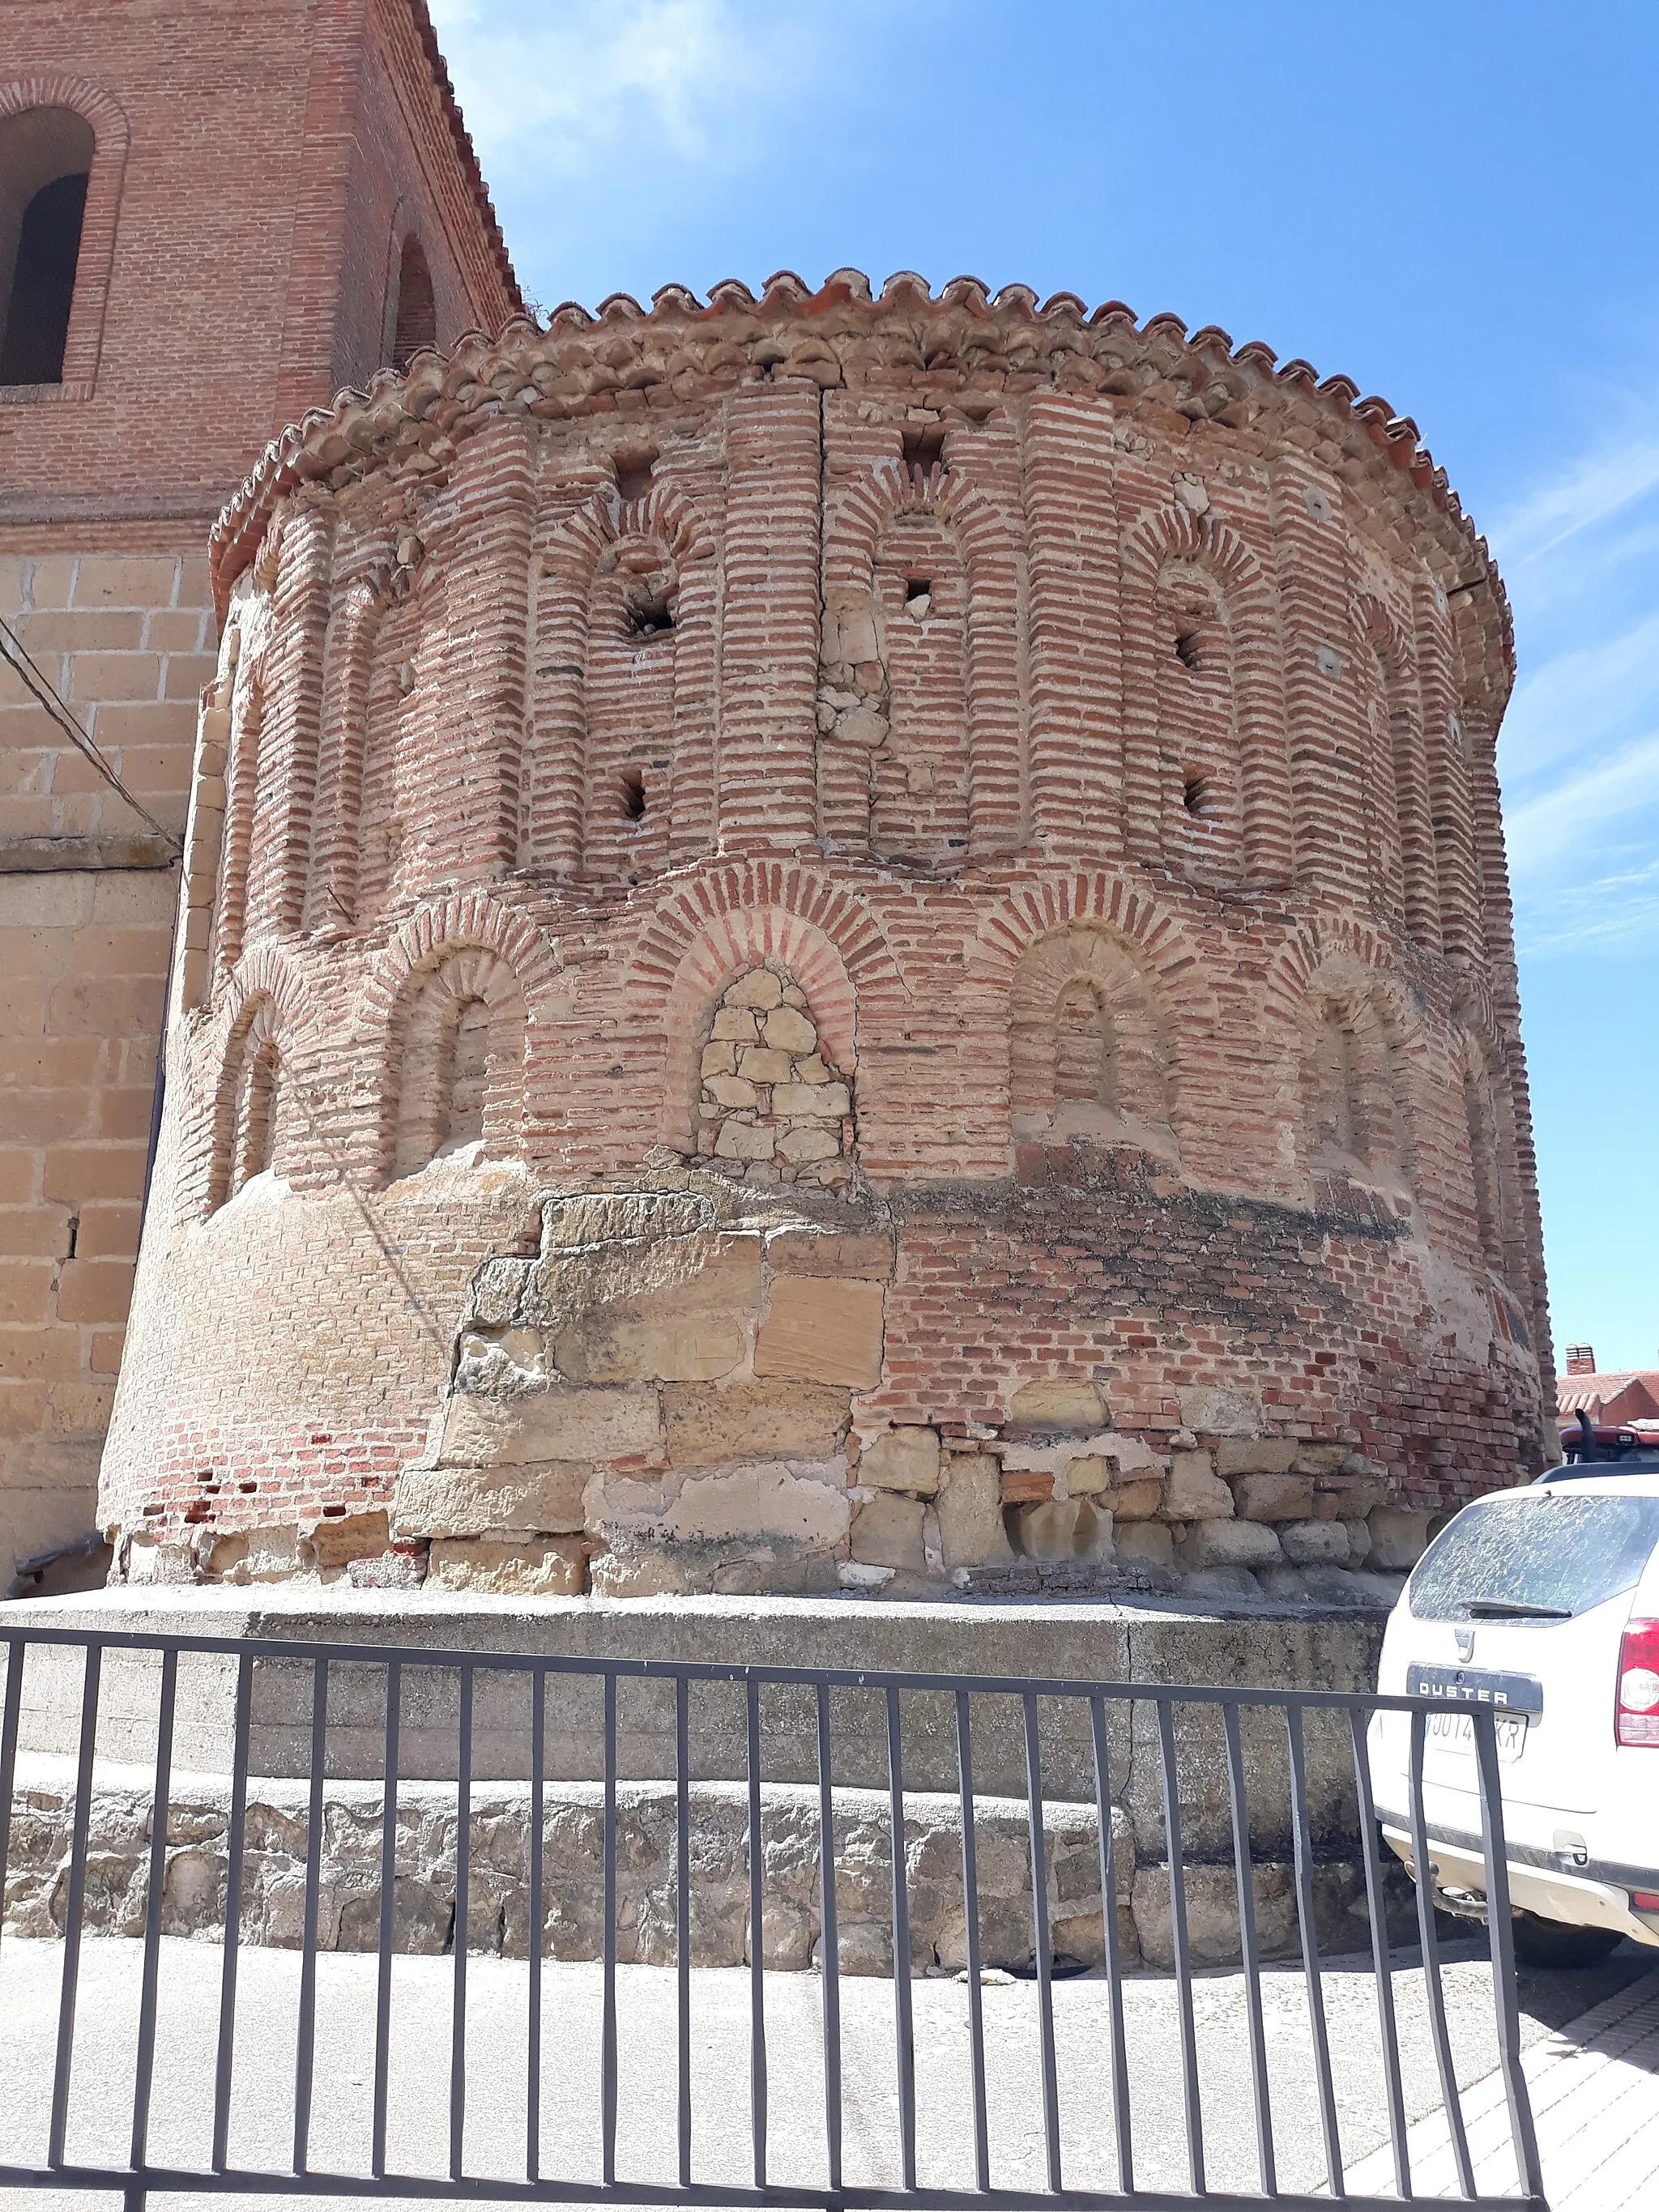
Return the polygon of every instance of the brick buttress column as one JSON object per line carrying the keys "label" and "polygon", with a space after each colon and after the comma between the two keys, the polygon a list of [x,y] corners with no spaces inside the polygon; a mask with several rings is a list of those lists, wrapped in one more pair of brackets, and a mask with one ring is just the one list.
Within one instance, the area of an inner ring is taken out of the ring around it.
{"label": "brick buttress column", "polygon": [[1361,742],[1347,663],[1352,644],[1346,593],[1348,554],[1332,492],[1297,464],[1280,459],[1272,465],[1274,550],[1285,639],[1285,701],[1297,876],[1352,904],[1366,902],[1370,872],[1364,794],[1369,747]]}
{"label": "brick buttress column", "polygon": [[327,509],[301,506],[289,516],[284,530],[274,598],[273,631],[257,774],[256,831],[246,895],[243,940],[301,927],[313,819],[325,647],[331,603],[335,516]]}
{"label": "brick buttress column", "polygon": [[[1425,725],[1425,691],[1422,669],[1417,663],[1419,641],[1415,635],[1406,641],[1414,665],[1395,672],[1396,697],[1392,718],[1395,792],[1402,872],[1404,921],[1408,935],[1420,948],[1432,952],[1441,950],[1439,892],[1431,803]],[[1414,626],[1419,629],[1425,612],[1420,605],[1413,605]],[[1428,600],[1431,616],[1434,606],[1432,587],[1424,587],[1419,596]]]}
{"label": "brick buttress column", "polygon": [[815,750],[819,617],[819,524],[821,490],[819,392],[814,385],[784,382],[744,387],[730,401],[720,724],[716,769],[718,840],[723,851],[797,850],[816,841]]}
{"label": "brick buttress column", "polygon": [[1468,734],[1456,710],[1450,626],[1425,591],[1416,595],[1416,646],[1423,694],[1425,749],[1443,949],[1452,957],[1480,959],[1482,951]]}
{"label": "brick buttress column", "polygon": [[530,568],[534,518],[534,426],[523,416],[494,421],[463,445],[456,471],[457,554],[450,606],[449,673],[464,749],[452,763],[458,782],[459,845],[454,860],[464,880],[499,876],[519,866],[531,623]]}

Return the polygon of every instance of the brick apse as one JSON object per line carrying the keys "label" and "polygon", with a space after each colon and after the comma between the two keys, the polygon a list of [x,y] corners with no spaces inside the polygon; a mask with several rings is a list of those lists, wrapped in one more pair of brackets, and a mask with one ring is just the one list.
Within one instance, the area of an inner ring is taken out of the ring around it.
{"label": "brick apse", "polygon": [[1411,1560],[1437,1512],[1540,1465],[1553,1384],[1493,744],[1513,666],[1502,586],[1411,422],[1263,347],[1059,296],[839,272],[814,294],[795,278],[571,308],[377,378],[278,440],[219,520],[211,551],[223,636],[197,742],[162,1144],[100,1495],[120,1573],[137,1580],[322,1578],[565,1592],[1167,1585],[1332,1599]]}

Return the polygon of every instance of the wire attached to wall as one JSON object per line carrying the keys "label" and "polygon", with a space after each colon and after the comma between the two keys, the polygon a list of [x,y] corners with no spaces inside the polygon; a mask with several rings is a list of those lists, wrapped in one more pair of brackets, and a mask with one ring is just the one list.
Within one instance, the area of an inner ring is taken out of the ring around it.
{"label": "wire attached to wall", "polygon": [[166,828],[124,784],[116,770],[48,684],[46,678],[8,622],[0,617],[0,657],[17,673],[27,689],[110,787],[166,842],[176,856],[183,852],[182,839]]}

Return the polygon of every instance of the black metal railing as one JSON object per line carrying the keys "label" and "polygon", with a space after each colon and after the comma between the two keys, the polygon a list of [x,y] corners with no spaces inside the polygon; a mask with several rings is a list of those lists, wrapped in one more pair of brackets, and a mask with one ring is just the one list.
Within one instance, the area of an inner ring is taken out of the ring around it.
{"label": "black metal railing", "polygon": [[[135,2212],[149,2191],[519,2198],[592,2203],[1013,2207],[1048,2195],[1079,2206],[1329,2203],[1359,2154],[1391,2144],[1397,2197],[1412,2197],[1411,2126],[1437,2081],[1462,2204],[1545,2203],[1523,2077],[1493,1715],[1473,1711],[1470,1773],[1483,1824],[1490,1977],[1480,2047],[1504,2075],[1514,2191],[1481,2193],[1459,2102],[1472,2008],[1449,2006],[1445,1975],[1486,1971],[1443,1956],[1430,1888],[1411,1898],[1378,1840],[1368,1726],[1379,1712],[1408,1716],[1407,1790],[1415,1865],[1431,1864],[1424,1788],[1427,1700],[1338,1693],[716,1665],[7,1627],[0,1740],[0,2186],[121,2191]],[[359,1731],[372,1704],[383,1744],[378,1775],[331,1753],[331,1695]],[[629,1705],[627,1742],[672,1741],[672,1773],[641,1784],[619,1750],[619,1699]],[[191,1686],[190,1756],[228,1721],[228,1755],[212,1776],[179,1763],[180,1679]],[[723,1698],[742,1772],[720,1773],[696,1708]],[[318,2050],[358,2020],[373,2056],[362,2084]],[[1340,1875],[1355,1942],[1340,1959],[1318,1932]],[[368,2091],[357,2160],[332,2154],[350,2086]],[[1024,1768],[1024,1802],[975,1784],[975,1729],[998,1779]],[[848,1918],[848,1883],[866,1905],[885,1853],[885,1924]],[[1263,1936],[1257,1890],[1270,1874],[1285,1884],[1277,1937]],[[736,2010],[702,1972],[722,1961],[747,1979]],[[293,1771],[283,1797],[250,1757],[256,1741]],[[433,1856],[425,1888],[409,1872],[409,1814]],[[1008,1899],[1029,1911],[1029,1953],[1009,1936]],[[591,1777],[570,1778],[577,1741],[597,1748]],[[1066,1789],[1045,1790],[1045,1730]],[[404,2157],[412,2135],[438,2153],[424,2169]],[[781,1905],[769,1833],[794,1885]],[[270,2155],[270,2113],[281,2110],[286,2156]],[[1329,1996],[1337,1989],[1345,2044],[1334,2052]],[[874,1745],[884,1749],[884,1791],[870,1786]],[[1134,1972],[1133,1944],[1168,1974]],[[597,2071],[597,2118],[577,2092]],[[100,1701],[119,1668],[118,1717]],[[422,1751],[407,1769],[412,1709]],[[400,2042],[399,1999],[419,2015]],[[642,2089],[648,2044],[664,2064]],[[1194,1929],[1194,1882],[1211,1921]]]}

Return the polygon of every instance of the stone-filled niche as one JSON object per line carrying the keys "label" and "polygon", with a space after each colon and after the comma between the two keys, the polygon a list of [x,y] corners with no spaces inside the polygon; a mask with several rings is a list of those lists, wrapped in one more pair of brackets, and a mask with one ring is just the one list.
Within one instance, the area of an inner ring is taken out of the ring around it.
{"label": "stone-filled niche", "polygon": [[250,999],[239,1014],[228,1040],[215,1108],[213,1151],[206,1211],[211,1213],[276,1164],[289,1101],[290,1075],[283,1054],[280,1018],[273,1000],[264,995]]}
{"label": "stone-filled niche", "polygon": [[850,1080],[827,1062],[807,997],[788,969],[779,962],[749,969],[726,986],[713,1011],[699,1059],[700,1089],[696,1136],[696,1152],[749,1182],[771,1183],[805,1182],[840,1189],[851,1181],[852,1099]]}
{"label": "stone-filled niche", "polygon": [[1399,1041],[1375,990],[1358,987],[1314,990],[1304,1010],[1301,1048],[1300,1078],[1303,1156],[1310,1172],[1395,1187],[1405,1184],[1407,1147],[1401,1101]]}
{"label": "stone-filled niche", "polygon": [[394,1018],[395,1118],[388,1133],[389,1172],[400,1179],[441,1158],[463,1164],[519,1158],[522,1146],[526,1006],[518,981],[507,962],[484,947],[457,949],[407,979]]}
{"label": "stone-filled niche", "polygon": [[1040,939],[1026,950],[1014,974],[1010,1004],[1010,1094],[1015,1138],[1023,1141],[1060,1141],[1075,1137],[1173,1155],[1168,1033],[1163,1013],[1139,959],[1124,942],[1103,929],[1074,926]]}

